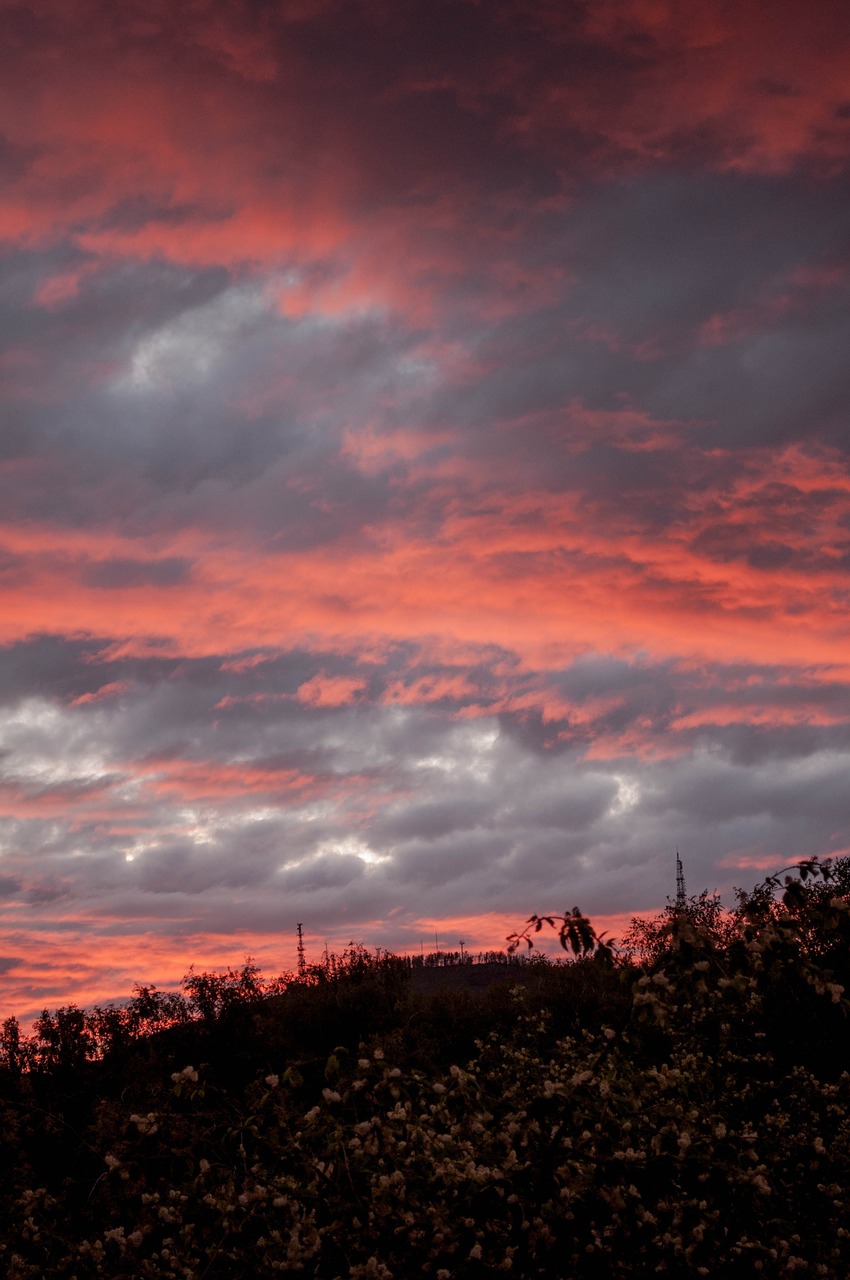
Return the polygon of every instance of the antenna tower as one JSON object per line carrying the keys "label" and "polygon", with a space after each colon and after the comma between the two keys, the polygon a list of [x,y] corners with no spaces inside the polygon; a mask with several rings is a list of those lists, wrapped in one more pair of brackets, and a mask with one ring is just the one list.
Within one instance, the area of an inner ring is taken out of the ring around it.
{"label": "antenna tower", "polygon": [[687,905],[687,901],[683,865],[680,858],[678,848],[676,851],[676,907],[677,911],[683,911]]}
{"label": "antenna tower", "polygon": [[303,939],[303,926],[301,922],[297,922],[297,935],[298,939],[297,950],[297,970],[299,978],[304,978],[306,969],[306,956],[305,947]]}

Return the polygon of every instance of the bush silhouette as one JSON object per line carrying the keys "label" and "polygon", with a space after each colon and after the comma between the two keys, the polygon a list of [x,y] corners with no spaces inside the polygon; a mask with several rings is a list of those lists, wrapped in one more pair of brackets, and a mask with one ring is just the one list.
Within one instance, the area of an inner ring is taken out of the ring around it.
{"label": "bush silhouette", "polygon": [[3,1267],[10,1277],[265,1277],[294,1274],[328,1280],[404,1277],[590,1277],[809,1275],[841,1280],[850,1272],[846,1189],[850,1184],[847,973],[850,921],[846,865],[806,861],[738,896],[737,909],[722,918],[706,894],[636,930],[631,952],[615,949],[578,911],[532,919],[526,929],[556,929],[573,959],[559,965],[541,961],[479,993],[463,988],[416,992],[406,962],[353,949],[300,980],[264,982],[252,965],[220,975],[188,975],[182,995],[165,996],[142,987],[123,1012],[63,1010],[40,1020],[32,1039],[4,1023],[0,1212]]}

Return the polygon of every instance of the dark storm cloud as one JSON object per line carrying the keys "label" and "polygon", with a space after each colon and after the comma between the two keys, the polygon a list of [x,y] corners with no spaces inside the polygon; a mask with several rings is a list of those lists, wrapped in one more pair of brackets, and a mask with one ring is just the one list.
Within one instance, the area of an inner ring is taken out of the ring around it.
{"label": "dark storm cloud", "polygon": [[[21,473],[10,501],[21,517],[65,519],[80,526],[109,517],[114,526],[134,531],[208,523],[253,529],[259,537],[282,536],[291,547],[307,546],[352,533],[387,505],[390,497],[384,476],[365,476],[339,455],[341,429],[363,420],[376,396],[392,401],[407,394],[406,377],[397,367],[414,340],[369,316],[347,325],[281,318],[265,290],[244,285],[223,293],[214,279],[199,292],[191,276],[173,280],[172,308],[166,308],[169,281],[158,268],[144,268],[141,280],[115,281],[114,304],[100,314],[87,298],[70,317],[33,309],[25,342],[36,367],[50,366],[58,381],[43,385],[38,401],[13,408],[14,453],[39,459],[38,466]],[[109,374],[75,396],[58,367],[65,359],[79,371],[100,364]],[[132,328],[128,330],[124,314],[127,296],[133,296]]]}
{"label": "dark storm cloud", "polygon": [[[843,184],[815,187],[780,179],[722,175],[690,175],[606,185],[577,200],[568,213],[548,216],[545,234],[530,239],[526,251],[537,255],[534,266],[560,267],[566,276],[562,300],[505,319],[478,337],[477,353],[486,370],[469,388],[446,390],[444,410],[451,420],[483,433],[479,448],[499,447],[488,430],[493,420],[531,422],[513,448],[531,469],[554,465],[553,444],[570,442],[569,405],[577,400],[591,409],[612,410],[640,406],[658,421],[679,424],[679,436],[700,447],[757,445],[816,435],[847,448],[847,367],[843,355],[850,338],[850,237],[846,215],[848,193]],[[602,462],[598,488],[626,483],[616,472],[622,456],[613,450]],[[638,462],[672,471],[679,465],[677,456],[636,460],[632,454],[625,462],[630,472]],[[552,479],[567,482],[577,463],[566,457]]]}

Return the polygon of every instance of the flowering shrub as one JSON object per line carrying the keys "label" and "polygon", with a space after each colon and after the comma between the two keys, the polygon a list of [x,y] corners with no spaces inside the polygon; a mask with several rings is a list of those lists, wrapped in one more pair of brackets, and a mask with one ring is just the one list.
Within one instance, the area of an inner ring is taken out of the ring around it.
{"label": "flowering shrub", "polygon": [[27,1145],[51,1121],[60,1146],[67,1118],[35,1113],[25,1096],[7,1104],[5,1220],[11,1224],[0,1255],[9,1279],[108,1276],[203,1278],[296,1275],[332,1280],[404,1280],[419,1273],[440,1280],[505,1275],[517,1277],[820,1276],[843,1280],[850,1272],[847,1190],[850,1184],[850,1079],[846,1067],[848,1005],[841,981],[850,939],[847,898],[821,895],[787,908],[806,919],[793,929],[779,910],[741,921],[732,939],[677,921],[661,965],[618,964],[625,998],[610,1004],[611,1017],[565,1035],[524,986],[513,989],[513,1030],[481,1037],[470,1057],[443,1070],[424,1070],[399,1051],[397,1040],[338,1048],[320,1061],[271,1063],[240,1091],[225,1089],[199,1060],[150,1081],[143,1105],[118,1097],[101,1100],[80,1145],[81,1166],[63,1187],[28,1185]]}

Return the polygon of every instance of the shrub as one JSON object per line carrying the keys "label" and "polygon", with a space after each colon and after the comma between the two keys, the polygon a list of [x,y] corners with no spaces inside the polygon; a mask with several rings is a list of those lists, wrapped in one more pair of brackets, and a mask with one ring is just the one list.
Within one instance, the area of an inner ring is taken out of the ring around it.
{"label": "shrub", "polygon": [[[110,1096],[96,1097],[86,1126],[71,1135],[40,1070],[10,1078],[5,1104],[3,1216],[11,1224],[3,1255],[8,1276],[68,1280],[94,1276],[182,1277],[186,1280],[297,1275],[325,1280],[399,1280],[418,1273],[439,1280],[504,1275],[527,1277],[763,1276],[809,1275],[838,1280],[850,1273],[846,1188],[850,1185],[850,1077],[846,1071],[848,1003],[840,979],[850,943],[849,900],[827,866],[808,863],[741,906],[726,932],[692,917],[664,918],[663,946],[642,965],[619,955],[584,928],[576,932],[579,960],[548,972],[549,999],[530,983],[503,990],[494,1008],[509,1011],[503,1029],[485,1031],[463,1059],[423,1066],[416,1052],[417,1008],[401,1002],[408,1023],[305,1061],[281,1058],[239,1085],[199,1059],[166,1072],[154,1056],[149,1076]],[[345,974],[297,989],[298,1000],[328,993]],[[365,965],[350,981],[373,983],[376,971]],[[558,1005],[557,991],[571,993],[572,1004]]]}

